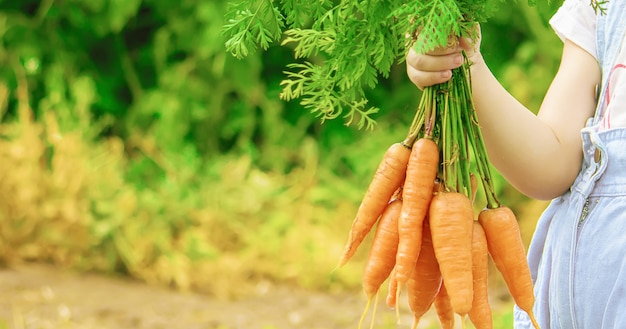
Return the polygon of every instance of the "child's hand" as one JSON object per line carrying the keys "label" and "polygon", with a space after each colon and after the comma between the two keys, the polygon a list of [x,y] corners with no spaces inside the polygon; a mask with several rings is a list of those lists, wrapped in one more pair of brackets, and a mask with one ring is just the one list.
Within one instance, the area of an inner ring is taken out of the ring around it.
{"label": "child's hand", "polygon": [[471,63],[476,63],[483,59],[479,51],[480,47],[480,30],[478,30],[478,35],[476,40],[471,40],[464,38],[454,39],[447,48],[439,48],[425,54],[419,54],[411,48],[406,58],[407,72],[408,76],[413,83],[420,89],[449,80],[451,76],[451,70],[462,65],[463,61],[462,52],[464,49]]}

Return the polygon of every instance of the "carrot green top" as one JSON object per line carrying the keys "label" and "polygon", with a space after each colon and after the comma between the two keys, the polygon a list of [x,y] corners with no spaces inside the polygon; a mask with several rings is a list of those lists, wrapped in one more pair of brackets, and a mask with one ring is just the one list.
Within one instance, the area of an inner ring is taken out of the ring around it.
{"label": "carrot green top", "polygon": [[450,36],[473,36],[475,23],[485,22],[494,12],[501,0],[422,0],[418,1],[392,0],[342,0],[338,2],[326,0],[241,0],[230,5],[223,34],[227,37],[226,48],[238,59],[247,56],[259,46],[265,50],[275,41],[281,40],[283,45],[293,48],[296,61],[288,66],[281,96],[285,100],[300,98],[303,106],[319,117],[322,121],[343,116],[347,124],[355,123],[360,127],[373,128],[374,122],[371,116],[379,110],[369,105],[364,93],[364,89],[376,87],[379,77],[387,77],[393,64],[403,60],[409,48],[414,46],[417,51],[426,51],[446,44]]}

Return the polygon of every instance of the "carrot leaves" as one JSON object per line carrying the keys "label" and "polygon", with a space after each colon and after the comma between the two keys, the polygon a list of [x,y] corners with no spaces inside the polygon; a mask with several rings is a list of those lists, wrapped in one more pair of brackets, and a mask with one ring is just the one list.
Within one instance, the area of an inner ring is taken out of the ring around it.
{"label": "carrot leaves", "polygon": [[284,18],[281,12],[273,5],[273,0],[252,0],[248,1],[243,1],[235,4],[231,4],[227,12],[227,22],[224,27],[224,34],[228,36],[225,46],[227,50],[237,58],[243,58],[254,52],[258,46],[262,47],[265,51],[275,41],[281,38],[284,26]]}
{"label": "carrot leaves", "polygon": [[403,61],[410,47],[422,52],[446,45],[450,37],[473,37],[476,32],[475,24],[486,20],[503,0],[354,0],[238,0],[229,7],[223,32],[226,37],[226,49],[239,59],[245,57],[259,48],[266,49],[274,44],[292,48],[294,55],[294,63],[287,65],[281,98],[285,100],[300,100],[301,105],[323,121],[341,117],[347,125],[355,124],[360,128],[373,129],[378,108],[368,105],[367,91],[376,87],[380,79],[388,77],[393,65]]}

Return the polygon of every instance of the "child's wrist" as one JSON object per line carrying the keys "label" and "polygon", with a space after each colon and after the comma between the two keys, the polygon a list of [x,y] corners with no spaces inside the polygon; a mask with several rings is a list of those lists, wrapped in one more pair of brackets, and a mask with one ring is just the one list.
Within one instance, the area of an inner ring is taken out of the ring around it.
{"label": "child's wrist", "polygon": [[482,55],[479,51],[478,51],[468,56],[468,60],[470,64],[470,67],[472,71],[477,68],[480,67],[486,67],[486,64]]}

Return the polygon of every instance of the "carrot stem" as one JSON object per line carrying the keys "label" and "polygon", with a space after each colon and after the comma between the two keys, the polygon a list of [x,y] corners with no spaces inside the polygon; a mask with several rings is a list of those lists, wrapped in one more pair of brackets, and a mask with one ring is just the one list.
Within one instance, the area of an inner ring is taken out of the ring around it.
{"label": "carrot stem", "polygon": [[466,103],[468,117],[466,118],[465,125],[468,130],[468,134],[470,138],[470,142],[474,151],[478,174],[482,183],[487,203],[487,208],[496,208],[501,205],[496,195],[493,184],[493,180],[487,153],[474,104],[472,99],[470,63],[465,52],[463,52],[464,60],[464,64],[458,69],[462,77],[459,81],[459,86],[461,87]]}
{"label": "carrot stem", "polygon": [[457,167],[456,177],[457,191],[466,195],[471,199],[470,160],[470,152],[465,118],[467,111],[462,110],[468,106],[467,97],[463,91],[466,80],[461,69],[458,69],[453,72],[453,83],[455,87],[451,89],[452,94],[451,109],[453,111],[454,127],[455,127],[453,139],[456,143],[455,147]]}
{"label": "carrot stem", "polygon": [[442,116],[441,141],[442,139],[442,171],[444,191],[449,192],[457,190],[456,185],[456,177],[453,165],[455,161],[454,148],[454,134],[452,124],[454,113],[451,113],[449,99],[449,88],[447,88],[451,83],[440,84],[441,87],[447,87],[445,89],[441,88],[438,99],[439,102],[443,111]]}
{"label": "carrot stem", "polygon": [[[434,121],[431,115],[432,109],[433,107],[432,100],[435,89],[431,86],[425,88],[420,99],[420,102],[418,106],[408,133],[402,144],[410,149],[417,139],[423,136],[431,134],[432,126]],[[430,124],[430,129],[425,127]],[[426,122],[427,118],[429,122]]]}

